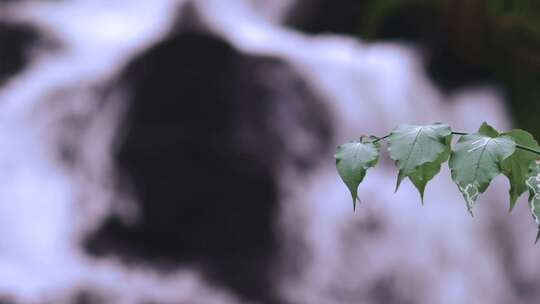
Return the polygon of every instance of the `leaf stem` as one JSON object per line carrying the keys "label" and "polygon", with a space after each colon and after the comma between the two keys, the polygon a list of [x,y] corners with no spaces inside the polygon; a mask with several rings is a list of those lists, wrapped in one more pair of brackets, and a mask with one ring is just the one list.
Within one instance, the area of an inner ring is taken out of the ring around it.
{"label": "leaf stem", "polygon": [[[516,148],[518,148],[535,154],[540,155],[540,151],[532,148],[530,147],[524,146],[516,143]],[[452,134],[457,135],[468,135],[468,133],[458,132],[453,132],[452,130]]]}
{"label": "leaf stem", "polygon": [[380,137],[374,140],[372,143],[376,143],[380,141],[389,137],[391,135],[389,134],[386,135],[382,137]]}
{"label": "leaf stem", "polygon": [[[524,146],[516,143],[516,147],[523,150],[533,153],[537,155],[540,155],[540,151],[532,148],[530,147]],[[389,137],[391,135],[389,134],[386,135],[378,138],[373,141],[373,143],[376,143]],[[461,135],[461,136],[465,135],[469,135],[469,133],[460,132],[456,132],[452,131],[451,133],[455,135]]]}
{"label": "leaf stem", "polygon": [[520,149],[528,151],[535,154],[540,155],[540,151],[529,147],[518,144],[516,144],[516,147]]}

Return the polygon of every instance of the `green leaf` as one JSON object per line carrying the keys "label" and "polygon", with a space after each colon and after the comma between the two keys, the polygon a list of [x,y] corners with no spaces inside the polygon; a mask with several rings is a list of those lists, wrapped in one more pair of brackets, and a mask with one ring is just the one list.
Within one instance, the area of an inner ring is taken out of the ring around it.
{"label": "green leaf", "polygon": [[493,178],[501,173],[502,162],[513,154],[515,150],[515,142],[510,136],[494,136],[499,133],[484,123],[477,133],[461,136],[452,151],[449,162],[449,166],[452,174],[452,178],[462,193],[466,202],[468,210],[472,216],[472,208],[479,194],[484,192]]}
{"label": "green leaf", "polygon": [[485,122],[483,122],[478,131],[478,133],[492,138],[496,137],[500,135],[499,132]]}
{"label": "green leaf", "polygon": [[451,131],[449,126],[444,124],[437,123],[435,124],[421,126],[404,124],[399,126],[392,131],[388,139],[388,150],[391,158],[396,161],[396,165],[399,169],[398,177],[395,190],[397,191],[402,180],[408,176],[420,193],[422,201],[425,187],[428,181],[432,179],[440,170],[440,165],[448,159],[450,149]]}
{"label": "green leaf", "polygon": [[359,185],[365,176],[367,169],[376,165],[379,157],[380,149],[379,143],[368,142],[366,143],[360,141],[356,142],[350,142],[337,147],[337,151],[335,155],[336,163],[336,167],[339,174],[351,193],[353,201],[353,208],[356,208],[357,190]]}
{"label": "green leaf", "polygon": [[408,177],[418,190],[420,194],[421,198],[421,203],[423,204],[424,193],[425,187],[428,181],[432,179],[435,175],[439,173],[441,166],[449,157],[451,149],[450,148],[451,136],[448,136],[446,141],[447,145],[444,151],[440,155],[436,161],[423,164],[415,172]]}
{"label": "green leaf", "polygon": [[526,185],[529,190],[529,204],[533,218],[535,221],[538,228],[538,233],[536,239],[536,243],[540,236],[540,161],[538,160],[530,164],[528,176],[526,180]]}
{"label": "green leaf", "polygon": [[[516,149],[516,151],[509,157],[503,161],[502,166],[503,173],[508,177],[511,187],[509,191],[510,197],[510,211],[515,206],[516,202],[520,195],[527,191],[527,186],[525,182],[528,176],[530,164],[539,157],[536,154],[522,149]],[[515,129],[503,134],[509,136],[518,144],[535,149],[540,149],[540,147],[532,135],[524,130]]]}

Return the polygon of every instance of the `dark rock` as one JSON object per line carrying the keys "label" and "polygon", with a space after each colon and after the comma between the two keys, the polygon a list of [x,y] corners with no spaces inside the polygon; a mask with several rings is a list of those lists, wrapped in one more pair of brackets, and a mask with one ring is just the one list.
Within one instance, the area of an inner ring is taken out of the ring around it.
{"label": "dark rock", "polygon": [[6,80],[18,72],[22,70],[29,60],[29,49],[37,40],[38,36],[36,31],[30,26],[0,22],[0,86],[4,84]]}
{"label": "dark rock", "polygon": [[[125,121],[124,136],[116,156],[120,168],[131,181],[139,200],[141,219],[132,226],[126,226],[116,218],[110,218],[87,242],[87,249],[95,255],[117,254],[131,260],[150,260],[167,265],[197,265],[218,282],[227,285],[242,296],[271,303],[275,301],[270,274],[277,249],[275,227],[278,204],[277,172],[283,165],[290,164],[301,170],[308,170],[328,147],[331,135],[327,112],[302,79],[292,68],[279,59],[256,57],[239,53],[219,39],[198,33],[182,33],[160,43],[133,61],[119,78],[120,87],[129,91],[131,107]],[[292,130],[312,143],[306,153],[288,146],[285,132]]]}
{"label": "dark rock", "polygon": [[495,81],[493,73],[486,69],[479,60],[472,60],[463,56],[462,51],[452,38],[454,34],[448,25],[448,21],[443,10],[430,6],[409,4],[401,6],[394,12],[386,16],[377,31],[377,37],[383,40],[411,44],[419,47],[423,54],[425,59],[426,71],[441,90],[448,92],[466,87],[491,83]]}
{"label": "dark rock", "polygon": [[346,0],[342,0],[338,3],[334,1],[314,0],[309,0],[305,1],[298,1],[290,11],[287,24],[299,30],[309,33],[325,33],[348,34],[354,35],[358,33],[362,20],[362,13],[366,7],[366,1]]}

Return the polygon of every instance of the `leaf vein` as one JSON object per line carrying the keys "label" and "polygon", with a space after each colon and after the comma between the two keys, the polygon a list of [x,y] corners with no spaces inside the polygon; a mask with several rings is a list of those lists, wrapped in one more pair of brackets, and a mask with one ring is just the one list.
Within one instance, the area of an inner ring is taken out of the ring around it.
{"label": "leaf vein", "polygon": [[423,129],[423,127],[420,127],[420,129],[417,134],[413,142],[411,149],[410,149],[407,157],[405,161],[405,167],[408,167],[408,163],[410,158],[412,154],[412,151],[415,149],[416,143],[420,134],[422,133]]}

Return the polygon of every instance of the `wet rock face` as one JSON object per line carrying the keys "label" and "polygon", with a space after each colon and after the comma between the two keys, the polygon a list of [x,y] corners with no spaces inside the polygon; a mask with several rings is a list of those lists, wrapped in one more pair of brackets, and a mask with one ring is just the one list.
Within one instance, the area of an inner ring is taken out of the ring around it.
{"label": "wet rock face", "polygon": [[[140,219],[132,226],[123,225],[117,218],[110,218],[99,231],[88,239],[87,247],[95,255],[114,253],[132,259],[142,259],[179,265],[191,264],[200,267],[218,282],[223,282],[237,292],[249,298],[270,300],[273,296],[269,274],[277,250],[275,224],[278,208],[277,174],[280,166],[289,163],[301,170],[308,170],[327,148],[330,138],[330,125],[327,113],[301,78],[291,67],[277,59],[256,57],[240,54],[223,41],[203,34],[183,33],[164,41],[134,60],[120,77],[120,86],[129,92],[130,110],[126,117],[120,145],[116,157],[120,169],[130,181],[137,197],[140,210]],[[284,130],[306,132],[314,140],[306,145],[310,152],[290,148],[285,138]],[[283,131],[278,126],[283,124]]]}
{"label": "wet rock face", "polygon": [[0,59],[0,86],[1,86],[12,76],[21,70],[27,63],[29,58],[28,53],[30,48],[37,40],[38,36],[34,29],[28,26],[16,25],[4,22],[0,22]]}

